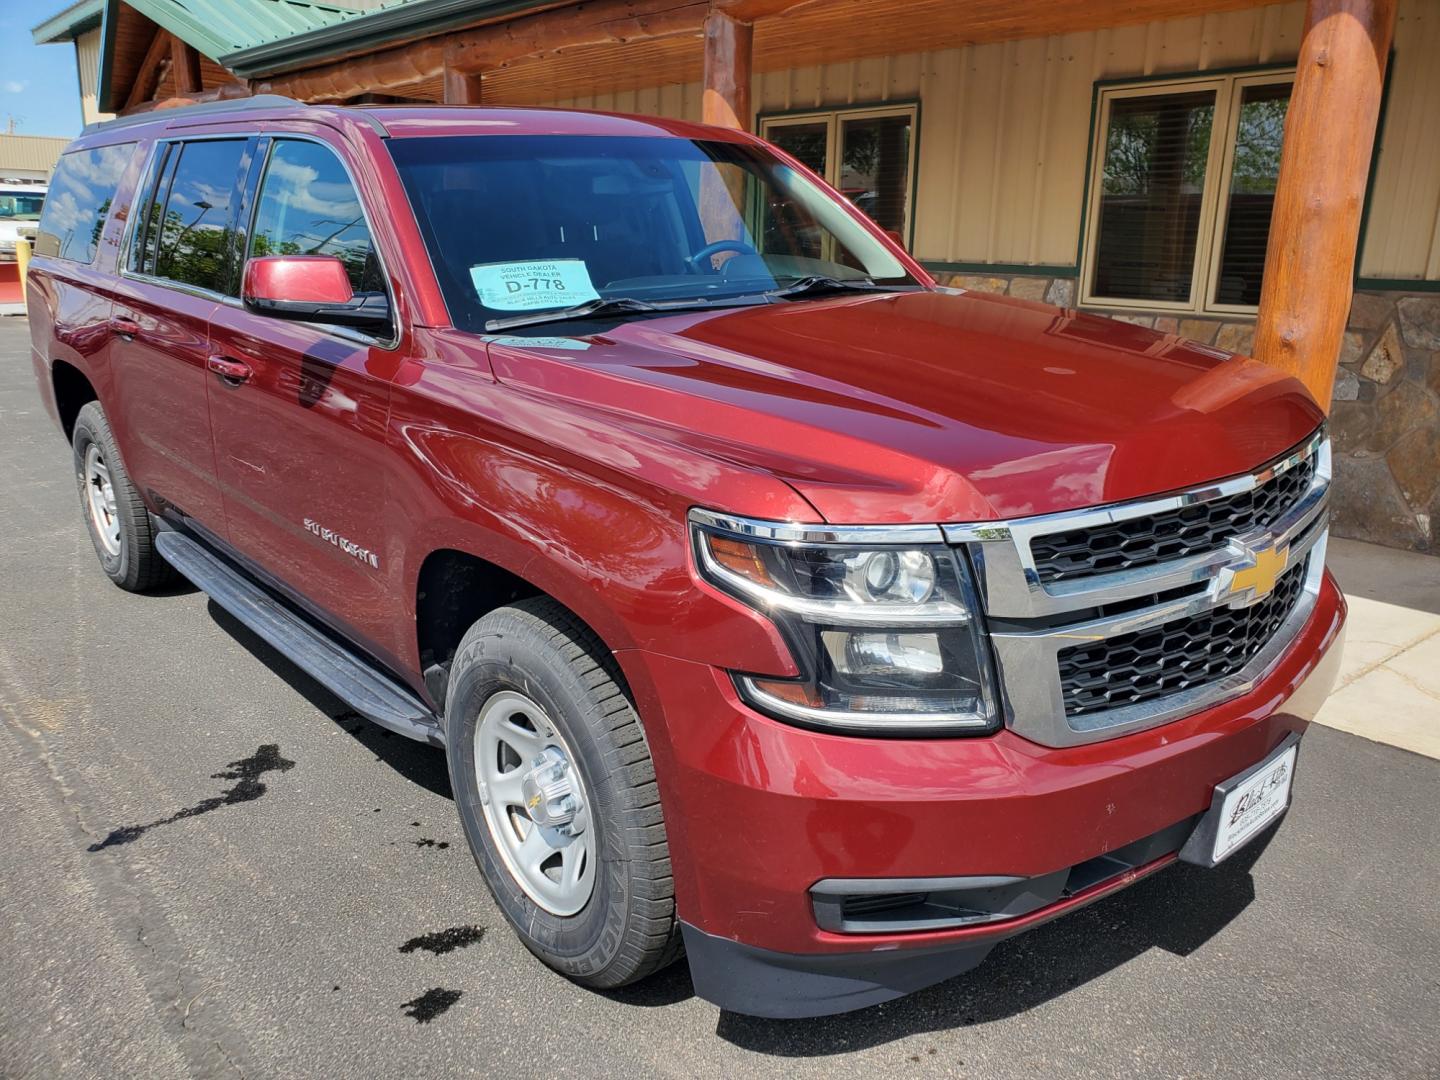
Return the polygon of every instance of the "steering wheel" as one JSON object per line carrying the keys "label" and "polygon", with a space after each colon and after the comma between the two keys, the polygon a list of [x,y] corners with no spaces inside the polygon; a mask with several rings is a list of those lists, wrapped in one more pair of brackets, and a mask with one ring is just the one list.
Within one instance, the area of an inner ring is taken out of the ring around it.
{"label": "steering wheel", "polygon": [[715,255],[727,251],[741,254],[758,255],[757,249],[743,241],[731,239],[722,239],[708,244],[689,257],[687,261],[697,270],[703,270],[708,260]]}

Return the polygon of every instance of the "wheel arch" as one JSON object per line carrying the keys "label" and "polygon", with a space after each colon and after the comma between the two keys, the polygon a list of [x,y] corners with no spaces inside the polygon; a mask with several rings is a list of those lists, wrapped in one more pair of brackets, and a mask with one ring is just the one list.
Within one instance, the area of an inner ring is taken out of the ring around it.
{"label": "wheel arch", "polygon": [[54,398],[57,417],[67,440],[72,441],[75,423],[81,409],[88,403],[99,400],[99,393],[89,376],[79,367],[63,359],[52,360],[50,371],[51,387]]}
{"label": "wheel arch", "polygon": [[432,546],[419,561],[414,579],[415,648],[426,689],[443,710],[445,687],[449,666],[464,635],[475,622],[489,612],[520,599],[543,596],[557,602],[594,633],[607,650],[614,655],[633,645],[623,626],[590,591],[535,557],[510,563],[477,553],[482,545],[452,540]]}

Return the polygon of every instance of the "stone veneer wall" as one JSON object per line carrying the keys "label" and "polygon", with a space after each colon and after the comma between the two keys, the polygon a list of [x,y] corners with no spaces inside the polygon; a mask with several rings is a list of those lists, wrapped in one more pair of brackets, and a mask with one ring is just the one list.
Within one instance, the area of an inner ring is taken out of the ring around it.
{"label": "stone veneer wall", "polygon": [[[1332,496],[1332,527],[1335,534],[1395,547],[1440,554],[1440,293],[1359,292],[1354,297],[1335,385],[1330,418],[1337,478]],[[1248,353],[1253,344],[1253,322],[1112,313],[1111,317],[1210,344],[1229,351]],[[1068,306],[1074,305],[1075,279],[1028,275],[941,274],[936,275],[944,284]]]}

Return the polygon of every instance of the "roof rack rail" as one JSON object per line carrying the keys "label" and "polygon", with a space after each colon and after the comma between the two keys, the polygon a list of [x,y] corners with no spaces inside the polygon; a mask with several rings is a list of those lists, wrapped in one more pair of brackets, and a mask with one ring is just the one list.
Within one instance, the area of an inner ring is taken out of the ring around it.
{"label": "roof rack rail", "polygon": [[176,118],[185,118],[258,108],[290,107],[304,105],[301,101],[287,96],[271,94],[264,94],[246,97],[233,98],[126,115],[109,120],[92,123],[83,127],[82,136],[131,126]]}

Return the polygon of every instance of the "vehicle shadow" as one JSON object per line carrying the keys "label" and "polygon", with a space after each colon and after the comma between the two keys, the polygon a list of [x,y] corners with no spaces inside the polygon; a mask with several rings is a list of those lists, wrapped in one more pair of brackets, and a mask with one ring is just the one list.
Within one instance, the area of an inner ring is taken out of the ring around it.
{"label": "vehicle shadow", "polygon": [[434,747],[398,735],[365,719],[333,695],[282,654],[260,638],[214,601],[209,599],[207,611],[215,623],[309,703],[402,777],[432,793],[453,801],[445,754]]}
{"label": "vehicle shadow", "polygon": [[201,591],[187,579],[177,574],[173,580],[162,586],[147,589],[142,592],[129,594],[141,600],[159,600],[191,595]]}
{"label": "vehicle shadow", "polygon": [[768,1020],[722,1011],[715,1030],[718,1036],[744,1049],[777,1056],[818,1057],[869,1048],[914,1035],[984,1024],[1018,1015],[1103,976],[1155,947],[1184,958],[1200,948],[1233,921],[1256,898],[1251,868],[1276,833],[1274,827],[1214,871],[1179,863],[1087,908],[1001,943],[984,963],[973,971],[893,1002],[842,1015],[802,1020]]}

